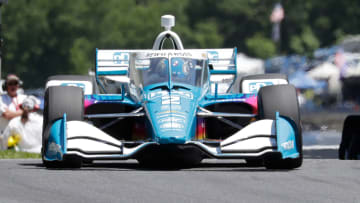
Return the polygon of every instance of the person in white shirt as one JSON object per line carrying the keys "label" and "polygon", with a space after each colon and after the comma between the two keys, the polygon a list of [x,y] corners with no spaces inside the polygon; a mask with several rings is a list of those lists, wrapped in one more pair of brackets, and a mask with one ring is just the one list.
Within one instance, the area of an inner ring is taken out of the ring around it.
{"label": "person in white shirt", "polygon": [[19,94],[18,90],[22,82],[15,74],[9,74],[6,79],[3,88],[7,93],[0,96],[0,131],[1,129],[0,138],[0,150],[4,150],[10,147],[15,147],[15,151],[22,151],[40,153],[41,145],[42,121],[43,120],[42,116],[34,112],[38,109],[39,101],[33,96],[28,96],[23,94]]}
{"label": "person in white shirt", "polygon": [[5,150],[9,147],[13,147],[16,151],[20,151],[36,153],[40,153],[42,144],[42,127],[43,117],[35,112],[38,108],[38,99],[33,96],[28,96],[23,102],[20,107],[23,111],[22,115],[12,119],[7,126],[4,131],[0,136],[0,149]]}
{"label": "person in white shirt", "polygon": [[13,74],[9,74],[6,78],[6,79],[3,85],[3,90],[6,91],[6,94],[1,95],[0,100],[0,132],[2,133],[8,124],[10,120],[23,114],[23,110],[19,107],[27,96],[22,94],[18,94],[18,90],[22,82],[17,76]]}

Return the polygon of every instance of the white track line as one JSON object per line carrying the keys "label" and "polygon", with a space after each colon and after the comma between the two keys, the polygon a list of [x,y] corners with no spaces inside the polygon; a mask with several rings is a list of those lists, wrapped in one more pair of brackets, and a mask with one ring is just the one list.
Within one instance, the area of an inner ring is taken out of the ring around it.
{"label": "white track line", "polygon": [[331,150],[337,150],[339,149],[339,145],[309,145],[307,146],[303,146],[303,150],[328,150],[326,149]]}

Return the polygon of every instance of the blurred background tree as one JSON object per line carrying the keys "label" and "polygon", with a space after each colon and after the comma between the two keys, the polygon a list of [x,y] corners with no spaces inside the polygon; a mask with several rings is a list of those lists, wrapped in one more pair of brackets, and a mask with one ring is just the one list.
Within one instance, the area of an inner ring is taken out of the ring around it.
{"label": "blurred background tree", "polygon": [[301,0],[281,1],[285,12],[285,18],[281,26],[281,43],[278,51],[275,44],[271,39],[271,32],[272,26],[269,17],[274,5],[279,0],[225,0],[221,1],[213,0],[185,1],[171,0],[109,0],[105,1],[95,0],[78,0],[74,1],[64,0],[10,0],[8,4],[4,6],[2,15],[3,23],[4,48],[2,75],[9,73],[16,73],[23,79],[27,88],[43,87],[48,76],[56,74],[85,74],[94,68],[95,48],[110,49],[150,49],[156,36],[162,29],[160,25],[160,17],[165,14],[173,14],[176,18],[176,25],[174,29],[180,36],[186,48],[203,48],[238,47],[238,51],[254,57],[266,58],[281,54],[307,54],[320,47],[333,45],[340,39],[347,35],[360,33],[360,11],[360,2],[351,0],[338,1],[334,0],[322,1]]}

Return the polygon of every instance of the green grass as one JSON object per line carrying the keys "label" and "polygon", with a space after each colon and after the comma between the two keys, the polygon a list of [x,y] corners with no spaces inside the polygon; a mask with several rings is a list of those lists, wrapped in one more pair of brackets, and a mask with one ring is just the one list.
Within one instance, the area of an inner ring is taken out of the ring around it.
{"label": "green grass", "polygon": [[28,159],[37,158],[41,158],[41,155],[36,153],[20,152],[18,152],[14,150],[3,150],[5,151],[0,151],[0,159]]}

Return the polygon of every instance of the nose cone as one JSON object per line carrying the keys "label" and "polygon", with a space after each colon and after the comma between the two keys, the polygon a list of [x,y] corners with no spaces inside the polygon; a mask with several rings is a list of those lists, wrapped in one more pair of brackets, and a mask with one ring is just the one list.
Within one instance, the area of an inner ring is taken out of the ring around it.
{"label": "nose cone", "polygon": [[183,144],[191,139],[195,134],[196,106],[191,93],[182,91],[163,91],[159,92],[157,97],[155,97],[155,94],[149,97],[149,101],[147,104],[147,110],[150,121],[153,128],[153,137],[158,143],[163,144]]}
{"label": "nose cone", "polygon": [[189,138],[191,127],[191,123],[188,123],[188,120],[189,116],[184,113],[175,111],[171,111],[169,112],[165,112],[159,115],[160,119],[156,120],[157,129],[158,129],[156,133],[155,132],[155,137],[161,145],[162,144],[184,144]]}

